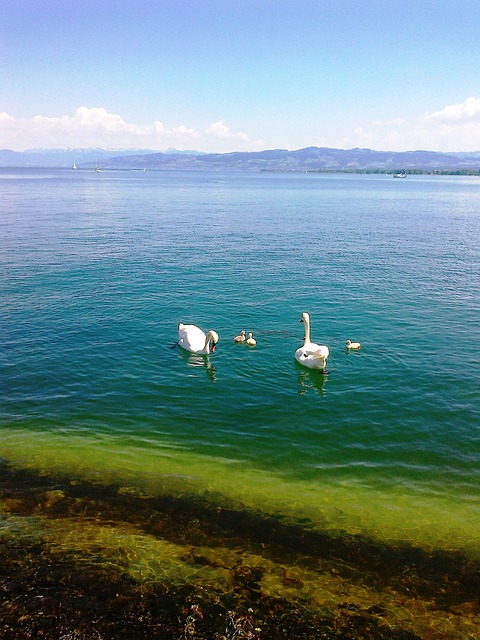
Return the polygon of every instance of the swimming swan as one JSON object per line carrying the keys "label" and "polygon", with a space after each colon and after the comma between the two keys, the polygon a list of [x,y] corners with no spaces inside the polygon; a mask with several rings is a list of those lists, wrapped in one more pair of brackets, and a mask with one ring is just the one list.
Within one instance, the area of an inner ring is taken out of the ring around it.
{"label": "swimming swan", "polygon": [[235,336],[234,339],[235,342],[244,342],[246,338],[245,339],[246,331],[244,330],[242,330],[240,334],[240,335]]}
{"label": "swimming swan", "polygon": [[349,349],[360,349],[361,347],[361,343],[357,342],[353,342],[348,339],[346,341],[346,348]]}
{"label": "swimming swan", "polygon": [[256,345],[256,341],[253,337],[253,333],[249,332],[248,337],[246,341],[247,345],[251,346],[255,346]]}
{"label": "swimming swan", "polygon": [[296,350],[295,355],[295,359],[302,365],[311,369],[319,369],[326,373],[327,360],[329,356],[329,350],[327,346],[323,345],[319,345],[310,341],[310,317],[308,313],[303,312],[300,321],[305,323],[305,334],[303,346]]}
{"label": "swimming swan", "polygon": [[190,352],[200,354],[206,354],[213,353],[219,338],[218,334],[214,330],[209,330],[205,335],[205,332],[195,325],[185,325],[179,322],[178,329],[178,345],[182,348]]}

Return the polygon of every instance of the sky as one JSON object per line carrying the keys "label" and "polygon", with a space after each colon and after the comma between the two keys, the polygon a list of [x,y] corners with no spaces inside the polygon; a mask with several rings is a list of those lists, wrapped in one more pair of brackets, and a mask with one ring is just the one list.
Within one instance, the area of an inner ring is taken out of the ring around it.
{"label": "sky", "polygon": [[0,149],[86,147],[195,150],[205,152],[257,151],[267,149],[298,149],[311,146],[385,150],[480,151],[480,0],[0,0]]}

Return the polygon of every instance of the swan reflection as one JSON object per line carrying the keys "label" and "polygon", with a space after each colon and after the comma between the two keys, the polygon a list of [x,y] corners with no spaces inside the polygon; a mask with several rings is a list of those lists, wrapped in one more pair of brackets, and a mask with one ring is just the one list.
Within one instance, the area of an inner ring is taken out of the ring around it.
{"label": "swan reflection", "polygon": [[206,373],[209,378],[216,382],[217,378],[215,371],[215,366],[210,360],[209,355],[201,355],[179,350],[180,355],[187,365],[188,366],[194,368],[204,368]]}
{"label": "swan reflection", "polygon": [[298,392],[300,395],[304,395],[309,391],[319,392],[324,398],[326,395],[326,384],[328,379],[328,375],[318,370],[307,370],[296,363],[298,371],[298,382],[299,388]]}

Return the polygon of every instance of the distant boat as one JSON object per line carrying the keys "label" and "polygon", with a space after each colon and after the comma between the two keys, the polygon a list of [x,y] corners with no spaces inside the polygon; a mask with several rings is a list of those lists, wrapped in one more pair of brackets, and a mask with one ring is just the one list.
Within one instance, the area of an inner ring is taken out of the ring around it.
{"label": "distant boat", "polygon": [[396,178],[405,178],[407,177],[407,173],[404,171],[402,172],[393,174],[393,177]]}
{"label": "distant boat", "polygon": [[72,169],[77,169],[76,163],[74,162],[73,161]]}
{"label": "distant boat", "polygon": [[96,162],[95,171],[98,173],[102,172],[101,171],[101,170],[98,166],[98,162]]}

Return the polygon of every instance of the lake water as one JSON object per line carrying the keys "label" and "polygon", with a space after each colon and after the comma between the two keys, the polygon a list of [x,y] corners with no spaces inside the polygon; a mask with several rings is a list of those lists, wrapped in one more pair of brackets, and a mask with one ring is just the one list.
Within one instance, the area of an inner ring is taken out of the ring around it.
{"label": "lake water", "polygon": [[[0,176],[0,325],[1,427],[0,452],[13,485],[21,472],[46,479],[42,505],[21,513],[10,499],[0,503],[2,537],[37,537],[62,550],[117,567],[143,584],[159,580],[188,581],[222,594],[228,582],[228,562],[210,559],[214,548],[232,548],[202,536],[202,563],[185,558],[185,547],[171,535],[146,532],[140,519],[120,518],[106,522],[98,515],[48,512],[71,497],[68,488],[82,483],[129,497],[129,511],[159,498],[203,505],[204,513],[236,512],[239,522],[253,517],[330,540],[360,542],[358,555],[371,549],[415,549],[425,557],[460,557],[468,575],[477,574],[480,557],[480,178],[413,175],[402,181],[383,175],[109,171],[1,169]],[[263,569],[260,592],[320,606],[349,598],[356,602],[378,602],[378,593],[366,595],[373,587],[352,576],[320,582],[318,571],[295,576],[302,588],[278,579],[267,551],[254,561]],[[405,597],[400,605],[390,586],[380,596],[391,620],[421,635],[434,619],[442,638],[473,638],[472,607],[451,614],[415,609],[415,623],[405,620]],[[293,357],[303,338],[302,310],[311,314],[312,340],[329,346],[328,376],[300,367]],[[175,346],[179,321],[218,331],[220,338],[215,354],[194,357]],[[256,348],[235,344],[233,338],[243,329],[254,333]],[[358,353],[345,350],[346,338],[363,343]],[[289,550],[282,560],[294,574],[301,560],[288,564]]]}

